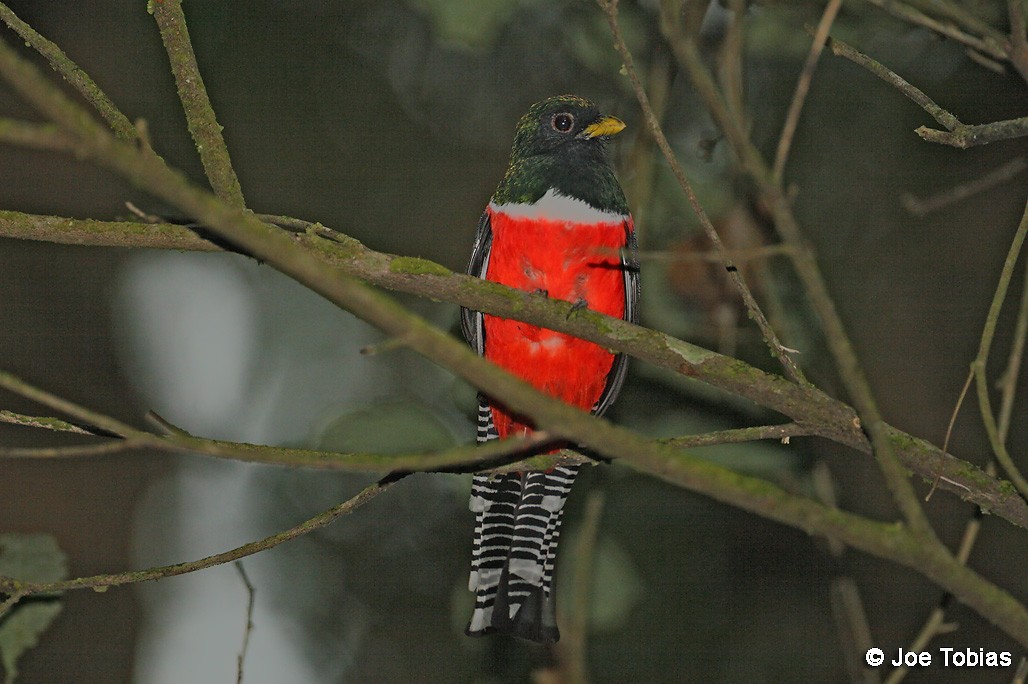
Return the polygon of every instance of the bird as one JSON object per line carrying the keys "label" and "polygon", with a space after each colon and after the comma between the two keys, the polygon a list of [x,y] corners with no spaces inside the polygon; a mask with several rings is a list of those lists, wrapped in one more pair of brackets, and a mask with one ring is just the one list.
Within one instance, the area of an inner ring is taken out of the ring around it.
{"label": "bird", "polygon": [[[608,140],[626,127],[619,118],[602,114],[592,100],[565,94],[534,103],[517,124],[508,167],[479,222],[467,271],[470,275],[637,323],[639,294],[639,271],[633,219],[605,148]],[[551,644],[559,640],[554,583],[562,510],[580,466],[571,464],[542,471],[474,475],[469,507],[476,516],[469,589],[475,596],[474,609],[465,633],[469,635],[505,634],[536,643]],[[530,324],[461,308],[462,333],[476,352],[544,393],[601,416],[615,400],[625,380],[628,358],[596,344]],[[501,398],[478,394],[477,439],[479,443],[533,432],[531,420],[506,408]]]}

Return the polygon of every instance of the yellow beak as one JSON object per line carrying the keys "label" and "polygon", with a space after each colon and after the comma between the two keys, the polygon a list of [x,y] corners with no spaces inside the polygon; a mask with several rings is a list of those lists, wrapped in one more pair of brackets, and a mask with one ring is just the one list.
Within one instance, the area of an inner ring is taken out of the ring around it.
{"label": "yellow beak", "polygon": [[622,131],[627,126],[624,122],[617,118],[612,116],[604,116],[604,117],[588,126],[582,131],[581,136],[589,139],[604,136],[612,136]]}

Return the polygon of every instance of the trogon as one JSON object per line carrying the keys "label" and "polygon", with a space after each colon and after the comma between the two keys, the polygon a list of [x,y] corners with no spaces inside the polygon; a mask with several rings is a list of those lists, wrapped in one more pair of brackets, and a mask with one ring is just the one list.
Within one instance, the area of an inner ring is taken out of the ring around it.
{"label": "trogon", "polygon": [[[605,149],[607,140],[626,127],[617,117],[603,115],[588,99],[567,95],[549,98],[532,106],[518,123],[508,168],[479,222],[468,272],[475,276],[635,322],[639,293],[639,277],[633,221]],[[505,633],[544,644],[558,640],[553,582],[562,509],[579,467],[571,466],[546,471],[474,476],[470,504],[476,518],[469,588],[476,596],[467,634]],[[628,358],[593,343],[514,320],[461,309],[463,333],[476,352],[548,394],[599,416],[611,406],[623,384]],[[505,408],[501,398],[479,395],[478,442],[531,432],[531,421]]]}

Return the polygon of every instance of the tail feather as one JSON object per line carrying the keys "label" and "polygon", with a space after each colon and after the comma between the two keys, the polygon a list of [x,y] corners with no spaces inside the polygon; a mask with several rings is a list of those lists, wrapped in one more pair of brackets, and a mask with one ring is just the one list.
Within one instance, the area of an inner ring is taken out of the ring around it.
{"label": "tail feather", "polygon": [[551,472],[511,473],[490,476],[478,474],[474,477],[470,507],[476,514],[476,528],[469,588],[476,593],[475,608],[466,632],[471,636],[499,632],[542,643],[552,643],[559,638],[556,620],[553,582],[563,506],[578,470],[578,466],[554,468]]}

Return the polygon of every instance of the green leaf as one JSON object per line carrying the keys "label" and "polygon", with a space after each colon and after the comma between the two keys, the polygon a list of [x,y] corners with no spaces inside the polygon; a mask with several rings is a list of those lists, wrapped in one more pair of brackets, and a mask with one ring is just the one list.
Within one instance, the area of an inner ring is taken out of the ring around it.
{"label": "green leaf", "polygon": [[[33,582],[51,582],[66,578],[68,573],[67,558],[52,536],[44,534],[8,534],[0,534],[0,575]],[[13,607],[0,621],[0,660],[8,682],[13,682],[18,674],[17,661],[27,651],[37,645],[39,636],[46,631],[64,606],[59,599],[53,598],[20,603]]]}
{"label": "green leaf", "polygon": [[6,533],[0,535],[0,575],[31,582],[52,582],[67,578],[68,571],[66,556],[53,536],[46,534],[24,534]]}
{"label": "green leaf", "polygon": [[50,625],[64,606],[57,598],[43,603],[35,602],[16,606],[8,617],[0,623],[0,659],[8,682],[14,682],[18,673],[17,661],[24,653],[38,644],[38,637],[48,629]]}
{"label": "green leaf", "polygon": [[411,5],[427,15],[439,40],[453,47],[469,50],[485,49],[491,46],[502,29],[513,20],[516,14],[535,5],[540,4],[540,0],[477,0],[473,2],[454,2],[450,0],[409,0]]}
{"label": "green leaf", "polygon": [[428,409],[420,405],[408,402],[384,402],[338,416],[329,422],[321,431],[317,443],[318,448],[343,452],[368,452],[389,454],[439,450],[455,445],[454,437],[442,422]]}

